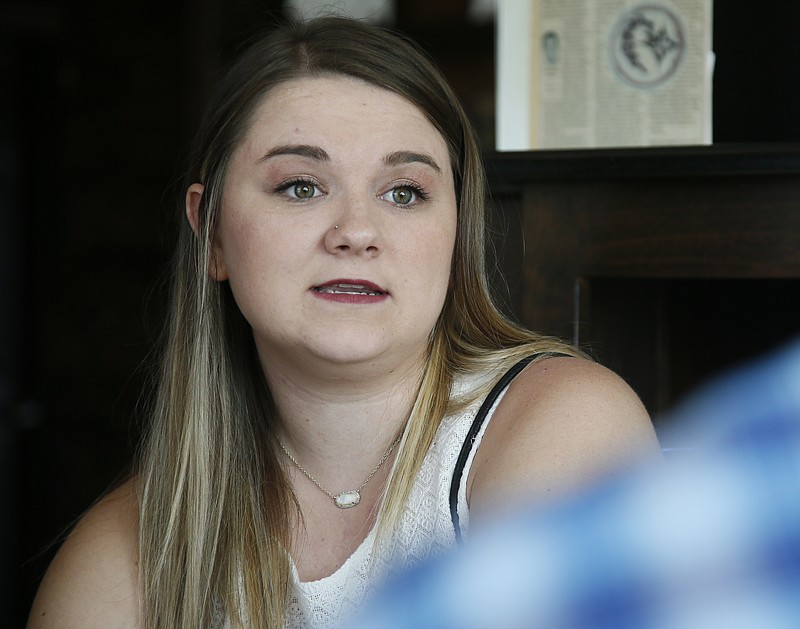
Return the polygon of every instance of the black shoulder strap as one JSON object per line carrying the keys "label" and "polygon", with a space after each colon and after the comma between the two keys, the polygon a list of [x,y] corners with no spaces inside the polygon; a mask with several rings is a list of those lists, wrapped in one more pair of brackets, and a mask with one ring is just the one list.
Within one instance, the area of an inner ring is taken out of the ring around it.
{"label": "black shoulder strap", "polygon": [[462,446],[455,466],[450,488],[449,499],[451,518],[457,543],[462,544],[462,537],[458,511],[458,495],[463,475],[465,465],[474,445],[475,440],[485,421],[487,415],[499,396],[519,373],[531,362],[536,358],[559,355],[554,353],[539,353],[524,358],[509,369],[494,386],[482,404],[471,425]]}

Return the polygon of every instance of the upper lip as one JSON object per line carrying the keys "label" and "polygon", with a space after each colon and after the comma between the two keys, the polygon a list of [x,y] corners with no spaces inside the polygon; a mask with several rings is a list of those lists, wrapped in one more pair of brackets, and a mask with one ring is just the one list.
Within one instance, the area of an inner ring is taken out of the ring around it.
{"label": "upper lip", "polygon": [[361,290],[366,292],[387,294],[387,291],[376,283],[362,279],[341,279],[335,279],[313,286],[313,290],[327,289],[336,289],[357,291]]}

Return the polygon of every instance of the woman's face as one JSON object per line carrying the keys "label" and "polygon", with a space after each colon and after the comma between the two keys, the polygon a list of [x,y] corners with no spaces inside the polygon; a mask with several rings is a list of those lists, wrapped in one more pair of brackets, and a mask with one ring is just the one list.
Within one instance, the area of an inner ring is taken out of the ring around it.
{"label": "woman's face", "polygon": [[456,228],[456,199],[448,151],[443,137],[414,105],[390,91],[347,77],[315,77],[287,82],[272,89],[257,108],[251,129],[233,155],[224,188],[215,246],[217,280],[228,279],[237,304],[252,327],[263,365],[288,366],[287,361],[310,367],[309,360],[338,369],[349,363],[396,369],[420,360],[444,302],[449,283]]}

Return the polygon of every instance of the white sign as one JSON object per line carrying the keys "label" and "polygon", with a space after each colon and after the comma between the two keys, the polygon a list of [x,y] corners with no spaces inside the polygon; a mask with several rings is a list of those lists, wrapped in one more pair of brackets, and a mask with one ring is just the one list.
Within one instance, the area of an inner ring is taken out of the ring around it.
{"label": "white sign", "polygon": [[497,150],[526,150],[540,148],[575,148],[703,144],[711,144],[713,55],[712,48],[712,0],[499,0],[498,23],[496,130]]}

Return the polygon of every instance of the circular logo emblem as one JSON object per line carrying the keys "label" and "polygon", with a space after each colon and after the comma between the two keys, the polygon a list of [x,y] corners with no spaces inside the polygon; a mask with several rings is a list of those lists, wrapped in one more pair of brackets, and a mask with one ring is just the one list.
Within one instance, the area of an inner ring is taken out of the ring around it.
{"label": "circular logo emblem", "polygon": [[609,44],[611,63],[616,74],[624,81],[633,87],[647,89],[656,87],[667,81],[675,72],[683,60],[686,45],[683,26],[678,16],[667,7],[655,4],[648,4],[635,7],[622,13],[611,32]]}

